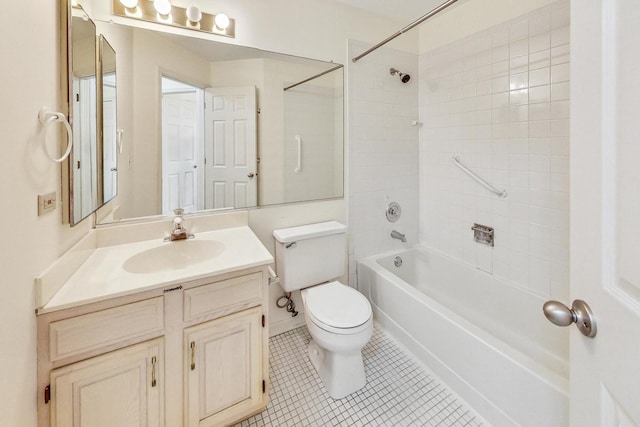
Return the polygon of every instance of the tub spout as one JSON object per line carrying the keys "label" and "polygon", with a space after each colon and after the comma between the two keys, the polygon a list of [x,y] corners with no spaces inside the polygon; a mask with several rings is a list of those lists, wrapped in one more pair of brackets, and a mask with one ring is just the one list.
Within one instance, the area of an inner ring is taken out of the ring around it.
{"label": "tub spout", "polygon": [[391,233],[391,237],[395,239],[401,240],[403,243],[407,241],[406,240],[405,234],[403,234],[395,230],[394,229]]}

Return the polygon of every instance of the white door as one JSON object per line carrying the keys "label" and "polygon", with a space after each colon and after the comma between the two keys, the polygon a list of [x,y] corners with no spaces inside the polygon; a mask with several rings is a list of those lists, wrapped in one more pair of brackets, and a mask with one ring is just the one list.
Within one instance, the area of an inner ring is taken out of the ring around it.
{"label": "white door", "polygon": [[239,208],[257,206],[257,132],[256,119],[257,111],[255,86],[249,87],[231,87],[206,89],[205,123],[205,154],[206,160],[205,183],[205,205],[207,209],[232,207]]}
{"label": "white door", "polygon": [[163,93],[162,98],[162,202],[163,214],[171,213],[175,208],[184,208],[188,213],[202,208],[199,203],[199,171],[201,160],[201,134],[197,91],[192,92],[172,93]]}
{"label": "white door", "polygon": [[159,338],[154,340],[139,344],[69,365],[51,372],[51,427],[121,427],[164,426],[163,405],[164,340]]}
{"label": "white door", "polygon": [[570,418],[572,426],[640,426],[640,86],[638,78],[640,74],[640,6],[637,0],[605,0],[593,1],[573,0],[571,4],[571,68],[571,298],[584,300],[590,305],[597,322],[597,335],[593,338],[585,337],[572,325],[570,344],[571,364],[570,381]]}
{"label": "white door", "polygon": [[104,188],[103,193],[104,203],[110,200],[117,194],[117,152],[116,107],[116,90],[115,86],[103,84],[103,170]]}
{"label": "white door", "polygon": [[96,121],[96,76],[73,78],[73,139],[74,143],[73,154],[74,163],[72,167],[74,204],[73,209],[73,221],[77,222],[94,211],[97,206],[97,167],[96,140],[97,136]]}

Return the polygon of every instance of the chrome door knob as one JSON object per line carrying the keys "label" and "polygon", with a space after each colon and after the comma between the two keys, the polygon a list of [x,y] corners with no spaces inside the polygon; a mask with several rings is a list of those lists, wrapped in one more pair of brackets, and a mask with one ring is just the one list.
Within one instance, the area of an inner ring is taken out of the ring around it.
{"label": "chrome door knob", "polygon": [[543,306],[543,312],[548,320],[558,326],[568,326],[574,323],[583,335],[592,338],[596,335],[596,322],[591,310],[587,303],[581,300],[574,300],[571,308],[558,301],[551,300],[546,302]]}
{"label": "chrome door knob", "polygon": [[252,172],[251,172],[247,174],[248,179],[249,178],[252,178],[256,175]]}

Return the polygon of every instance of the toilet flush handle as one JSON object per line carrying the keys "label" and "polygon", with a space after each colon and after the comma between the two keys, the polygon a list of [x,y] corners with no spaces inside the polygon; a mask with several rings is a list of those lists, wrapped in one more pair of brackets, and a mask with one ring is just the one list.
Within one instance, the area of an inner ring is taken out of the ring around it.
{"label": "toilet flush handle", "polygon": [[286,250],[287,249],[294,248],[297,246],[297,242],[292,242],[285,245]]}

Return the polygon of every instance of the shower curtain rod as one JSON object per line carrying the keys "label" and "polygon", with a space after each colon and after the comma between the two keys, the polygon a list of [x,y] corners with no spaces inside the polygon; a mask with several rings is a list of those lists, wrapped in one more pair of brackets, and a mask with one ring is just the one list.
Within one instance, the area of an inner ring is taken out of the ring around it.
{"label": "shower curtain rod", "polygon": [[374,46],[357,56],[352,59],[352,62],[356,62],[365,56],[391,41],[397,37],[408,31],[412,29],[416,26],[445,9],[459,0],[448,0],[442,4],[416,20]]}
{"label": "shower curtain rod", "polygon": [[308,78],[299,82],[286,87],[282,90],[286,91],[297,86],[320,77],[324,75],[332,72],[343,67],[343,65],[337,65],[337,66]]}

